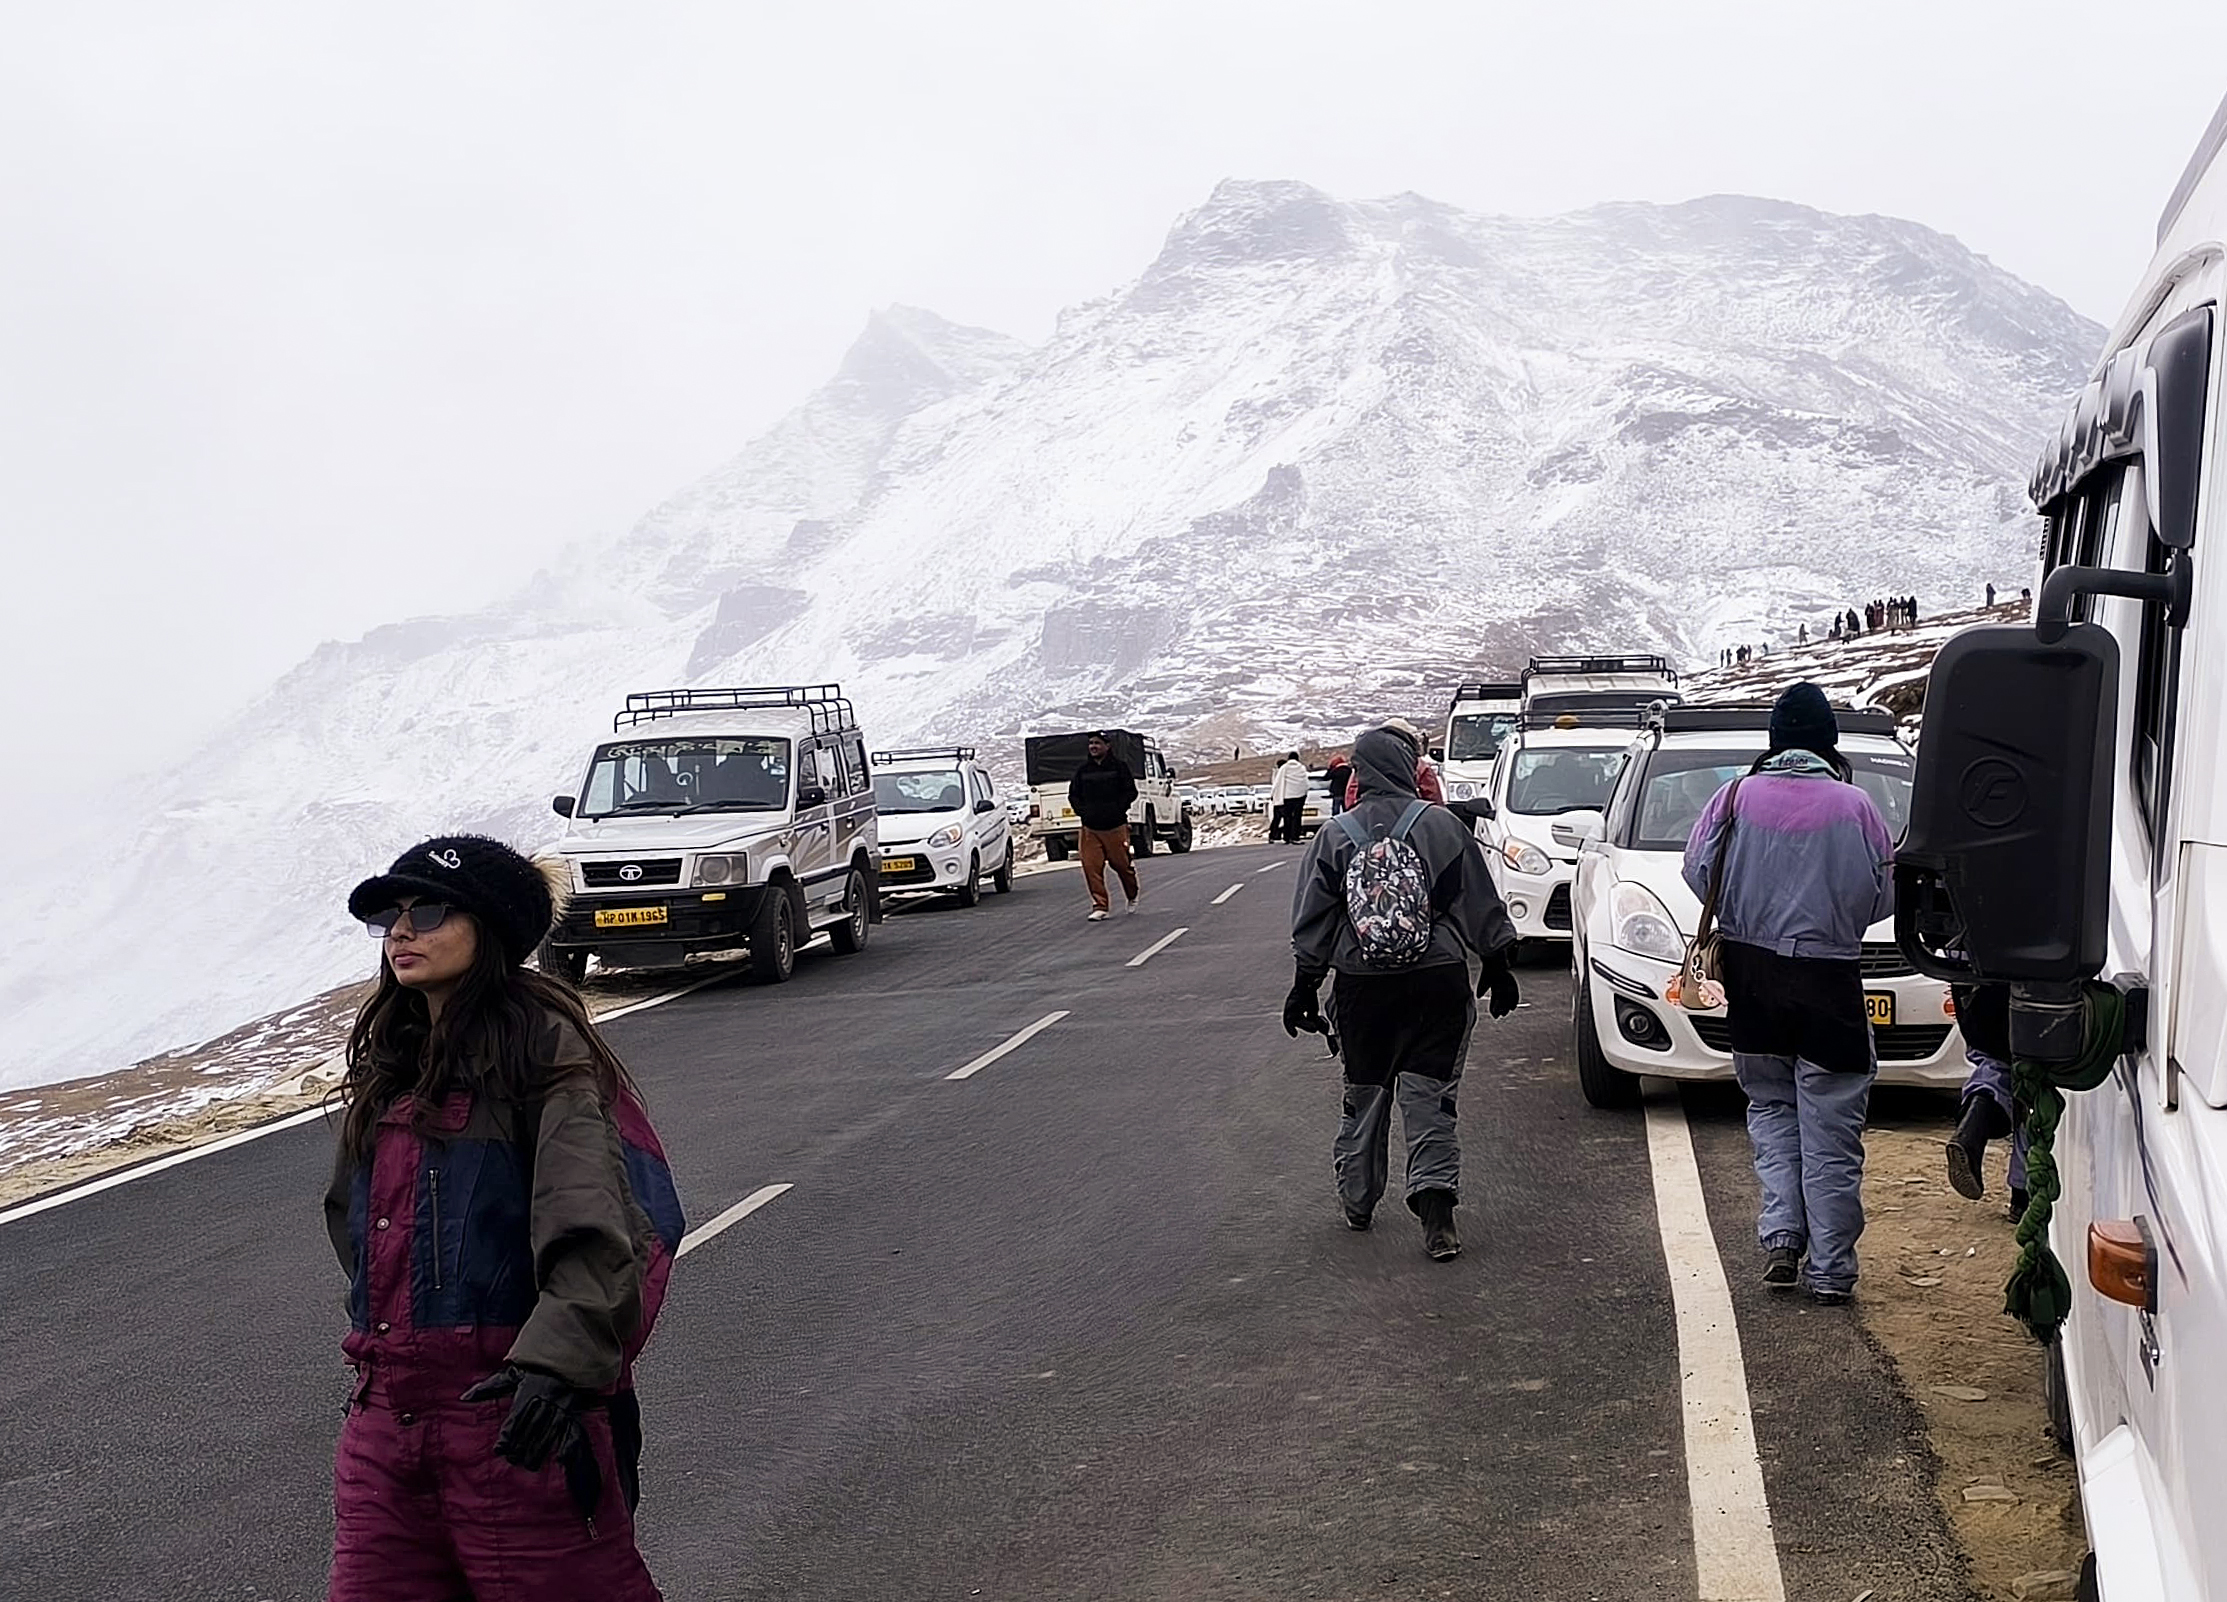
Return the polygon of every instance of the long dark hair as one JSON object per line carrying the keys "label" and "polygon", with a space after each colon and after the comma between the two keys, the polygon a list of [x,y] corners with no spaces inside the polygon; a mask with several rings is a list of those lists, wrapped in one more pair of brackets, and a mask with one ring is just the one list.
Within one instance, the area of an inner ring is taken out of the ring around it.
{"label": "long dark hair", "polygon": [[476,955],[435,1022],[423,994],[399,982],[382,950],[377,989],[358,1012],[349,1037],[345,1071],[338,1092],[345,1106],[340,1143],[352,1162],[368,1160],[379,1116],[403,1094],[414,1096],[419,1130],[448,1094],[466,1088],[517,1108],[539,1098],[560,1070],[550,1058],[554,1022],[568,1023],[586,1044],[598,1095],[607,1107],[632,1078],[594,1026],[581,995],[559,979],[512,963],[481,921],[473,919]]}

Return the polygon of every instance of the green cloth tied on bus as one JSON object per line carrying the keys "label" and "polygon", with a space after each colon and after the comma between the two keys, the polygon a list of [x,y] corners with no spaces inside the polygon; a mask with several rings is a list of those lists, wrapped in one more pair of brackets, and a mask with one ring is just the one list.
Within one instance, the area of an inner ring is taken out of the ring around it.
{"label": "green cloth tied on bus", "polygon": [[2053,1342],[2070,1311],[2072,1291],[2069,1276],[2047,1241],[2054,1201],[2061,1195],[2061,1182],[2053,1151],[2054,1138],[2065,1109],[2065,1093],[2093,1090],[2106,1082],[2122,1049],[2125,1015],[2125,995],[2112,985],[2092,981],[2084,986],[2088,1022],[2082,1049],[2075,1061],[2052,1065],[2021,1058],[2014,1062],[2016,1100],[2028,1109],[2026,1166],[2028,1205],[2015,1230],[2019,1253],[2006,1287],[2005,1311],[2045,1345]]}

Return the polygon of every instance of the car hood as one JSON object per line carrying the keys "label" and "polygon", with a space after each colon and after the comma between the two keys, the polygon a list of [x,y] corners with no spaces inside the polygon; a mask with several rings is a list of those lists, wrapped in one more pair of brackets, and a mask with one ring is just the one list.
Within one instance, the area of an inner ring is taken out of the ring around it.
{"label": "car hood", "polygon": [[575,856],[709,850],[738,845],[790,827],[786,813],[706,813],[693,816],[651,815],[574,821],[555,847],[562,855]]}
{"label": "car hood", "polygon": [[[1633,851],[1621,850],[1611,854],[1614,880],[1638,883],[1655,894],[1672,917],[1681,936],[1691,938],[1698,924],[1701,910],[1700,900],[1686,885],[1682,876],[1683,853],[1670,850]],[[1865,942],[1893,942],[1894,934],[1892,917],[1872,925],[1865,933]]]}
{"label": "car hood", "polygon": [[914,844],[923,841],[938,830],[955,823],[964,824],[968,814],[961,809],[916,813],[883,813],[879,814],[878,837],[883,846]]}

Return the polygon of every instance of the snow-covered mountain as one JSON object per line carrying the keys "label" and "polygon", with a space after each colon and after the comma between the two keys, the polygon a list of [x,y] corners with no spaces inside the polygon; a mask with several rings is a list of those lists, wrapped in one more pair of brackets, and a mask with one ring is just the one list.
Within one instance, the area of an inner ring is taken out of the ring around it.
{"label": "snow-covered mountain", "polygon": [[1344,728],[1384,707],[1432,702],[1453,673],[1548,647],[1663,647],[1694,661],[1888,589],[1946,602],[2025,573],[2035,531],[2021,489],[2034,448],[2098,347],[2102,330],[1945,237],[1912,223],[1725,196],[1670,207],[1619,203],[1544,221],[1472,216],[1416,196],[1343,203],[1296,182],[1230,182],[1182,220],[1133,284],[1071,310],[1038,348],[903,308],[876,314],[829,384],[731,461],[609,541],[570,549],[503,603],[469,615],[411,620],[320,649],[190,761],[108,798],[79,849],[18,865],[0,899],[20,932],[0,981],[0,1086],[93,1071],[207,1034],[369,968],[373,953],[339,906],[350,882],[426,831],[477,827],[535,842],[623,692],[673,683],[842,680],[878,743],[933,735],[993,742],[1031,722],[1120,717],[1202,748]]}

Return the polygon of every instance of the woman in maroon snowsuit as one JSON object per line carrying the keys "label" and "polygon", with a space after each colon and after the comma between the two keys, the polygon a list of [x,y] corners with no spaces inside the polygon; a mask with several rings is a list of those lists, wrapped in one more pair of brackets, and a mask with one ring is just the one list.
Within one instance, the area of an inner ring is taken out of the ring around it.
{"label": "woman in maroon snowsuit", "polygon": [[569,987],[522,965],[554,920],[553,892],[535,865],[497,841],[462,835],[425,841],[351,894],[349,910],[383,941],[377,990],[358,1015],[349,1043],[343,1128],[325,1211],[335,1250],[350,1280],[345,1354],[357,1374],[337,1452],[331,1602],[632,1602],[659,1597],[633,1538],[641,1423],[630,1371],[657,1311],[684,1222],[667,1163],[628,1078]]}

